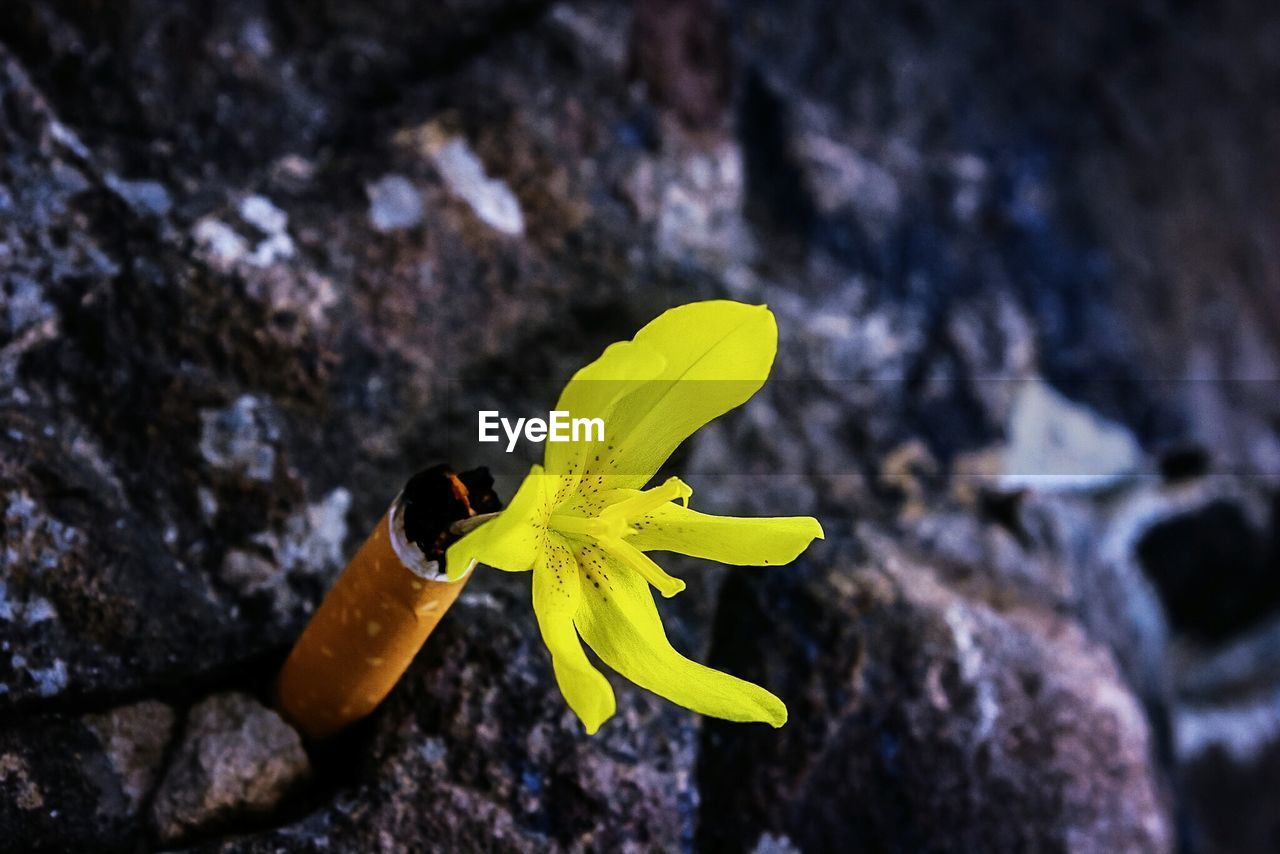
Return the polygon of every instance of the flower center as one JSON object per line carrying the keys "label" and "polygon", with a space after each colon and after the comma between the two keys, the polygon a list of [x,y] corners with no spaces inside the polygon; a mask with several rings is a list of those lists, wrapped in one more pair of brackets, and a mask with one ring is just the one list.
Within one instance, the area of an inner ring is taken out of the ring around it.
{"label": "flower center", "polygon": [[619,540],[634,533],[633,523],[666,503],[679,499],[686,508],[693,489],[677,477],[671,477],[661,485],[644,491],[606,507],[596,517],[582,517],[559,513],[552,513],[548,521],[549,527],[563,533],[589,536],[599,540]]}

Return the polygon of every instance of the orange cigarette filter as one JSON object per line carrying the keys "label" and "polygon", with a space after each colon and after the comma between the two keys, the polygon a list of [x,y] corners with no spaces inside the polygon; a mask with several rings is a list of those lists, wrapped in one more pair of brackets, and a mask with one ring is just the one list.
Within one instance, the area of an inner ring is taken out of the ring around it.
{"label": "orange cigarette filter", "polygon": [[277,707],[310,738],[323,739],[373,711],[389,693],[460,592],[470,575],[451,583],[445,577],[443,551],[455,536],[448,530],[454,523],[477,514],[464,476],[479,488],[478,502],[485,511],[498,508],[487,472],[481,470],[460,476],[441,466],[415,474],[338,578],[298,640],[280,672],[276,686]]}

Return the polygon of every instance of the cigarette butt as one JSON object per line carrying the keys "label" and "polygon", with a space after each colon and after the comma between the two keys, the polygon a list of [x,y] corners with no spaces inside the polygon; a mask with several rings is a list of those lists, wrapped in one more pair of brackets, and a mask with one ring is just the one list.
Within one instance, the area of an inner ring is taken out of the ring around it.
{"label": "cigarette butt", "polygon": [[[430,560],[422,548],[441,556],[449,522],[475,515],[467,488],[459,477],[441,466],[415,476],[377,524],[372,533],[346,567],[313,616],[285,662],[276,684],[277,707],[310,738],[323,739],[370,713],[386,697],[459,594],[469,577],[452,582],[446,579],[442,560]],[[434,473],[437,493],[442,475],[453,500],[437,500],[420,479]],[[406,522],[406,510],[417,515]],[[406,526],[417,536],[406,535]]]}

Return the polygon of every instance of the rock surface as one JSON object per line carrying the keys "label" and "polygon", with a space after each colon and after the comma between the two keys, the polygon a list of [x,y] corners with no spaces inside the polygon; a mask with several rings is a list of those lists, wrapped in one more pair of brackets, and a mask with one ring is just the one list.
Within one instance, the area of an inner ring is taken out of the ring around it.
{"label": "rock surface", "polygon": [[528,590],[517,576],[472,582],[456,606],[456,619],[444,625],[379,712],[372,732],[362,736],[359,755],[353,750],[346,769],[357,782],[341,785],[336,803],[271,833],[229,841],[226,851],[274,851],[306,839],[307,845],[340,850],[388,850],[420,844],[452,850],[678,850],[692,842],[699,800],[691,772],[696,756],[697,724],[690,716],[649,694],[624,690],[622,681],[614,680],[619,699],[618,716],[595,739],[586,739],[556,689],[528,604]]}
{"label": "rock surface", "polygon": [[[135,775],[117,765],[119,750],[104,746],[90,726],[67,716],[56,715],[6,726],[0,736],[0,826],[7,847],[15,846],[23,850],[115,850],[129,848],[145,836],[145,822],[133,798]],[[153,736],[146,735],[139,740],[144,746]]]}
{"label": "rock surface", "polygon": [[[1267,851],[1275,849],[1276,748],[1280,534],[1280,283],[1274,225],[1280,218],[1277,14],[1265,4],[1078,3],[1054,12],[1012,2],[826,3],[486,0],[169,3],[5,0],[0,16],[0,837],[30,850],[137,849],[177,837],[214,849],[414,848],[823,850],[839,840],[875,850],[997,848]],[[559,699],[528,608],[527,578],[481,573],[383,709],[333,745],[302,747],[257,701],[328,584],[413,469],[443,461],[491,467],[508,497],[538,451],[486,455],[473,441],[476,409],[542,413],[574,368],[669,305],[713,296],[768,303],[780,320],[780,355],[771,383],[742,410],[712,424],[672,461],[709,512],[819,515],[828,541],[793,569],[729,571],[672,559],[690,589],[662,606],[674,643],[774,688],[792,707],[782,732],[712,725],[620,684],[620,714],[594,739],[583,737]]]}
{"label": "rock surface", "polygon": [[175,715],[172,709],[164,703],[152,700],[121,707],[102,713],[86,716],[84,723],[97,737],[119,779],[131,815],[138,815],[146,803],[164,766],[165,754],[174,733]]}
{"label": "rock surface", "polygon": [[309,762],[299,736],[280,716],[244,694],[217,694],[191,707],[167,770],[156,791],[151,817],[160,840],[168,843],[247,814],[271,812],[294,786],[310,773]]}
{"label": "rock surface", "polygon": [[712,722],[704,726],[699,778],[707,814],[740,818],[701,824],[699,841],[706,850],[750,850],[766,833],[808,851],[874,848],[890,838],[899,850],[1172,850],[1174,830],[1149,762],[1153,745],[1148,723],[1105,649],[1090,642],[1078,626],[1051,611],[972,599],[941,583],[929,567],[889,551],[850,572],[833,573],[806,566],[802,583],[739,575],[726,583],[719,605],[752,627],[721,623],[714,644],[720,665],[765,679],[789,705],[792,719],[779,737]]}

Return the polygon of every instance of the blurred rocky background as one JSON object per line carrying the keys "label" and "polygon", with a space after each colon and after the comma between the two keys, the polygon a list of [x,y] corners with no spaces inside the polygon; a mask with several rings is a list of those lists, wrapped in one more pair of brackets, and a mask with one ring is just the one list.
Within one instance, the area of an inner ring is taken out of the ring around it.
{"label": "blurred rocky background", "polygon": [[[0,18],[0,845],[4,850],[194,850],[1277,851],[1280,847],[1280,140],[1280,11],[1265,1],[961,2],[406,0],[3,0]],[[778,366],[764,393],[699,435],[674,462],[710,512],[819,515],[829,537],[788,569],[722,569],[673,560],[691,589],[663,606],[678,647],[777,691],[792,713],[782,731],[705,721],[622,684],[617,718],[588,740],[559,697],[529,609],[528,577],[479,574],[383,709],[332,744],[308,745],[269,709],[269,683],[308,613],[411,470],[441,461],[494,467],[505,496],[528,461],[468,442],[478,407],[537,414],[570,371],[669,305],[714,296],[769,303],[782,328]]]}

